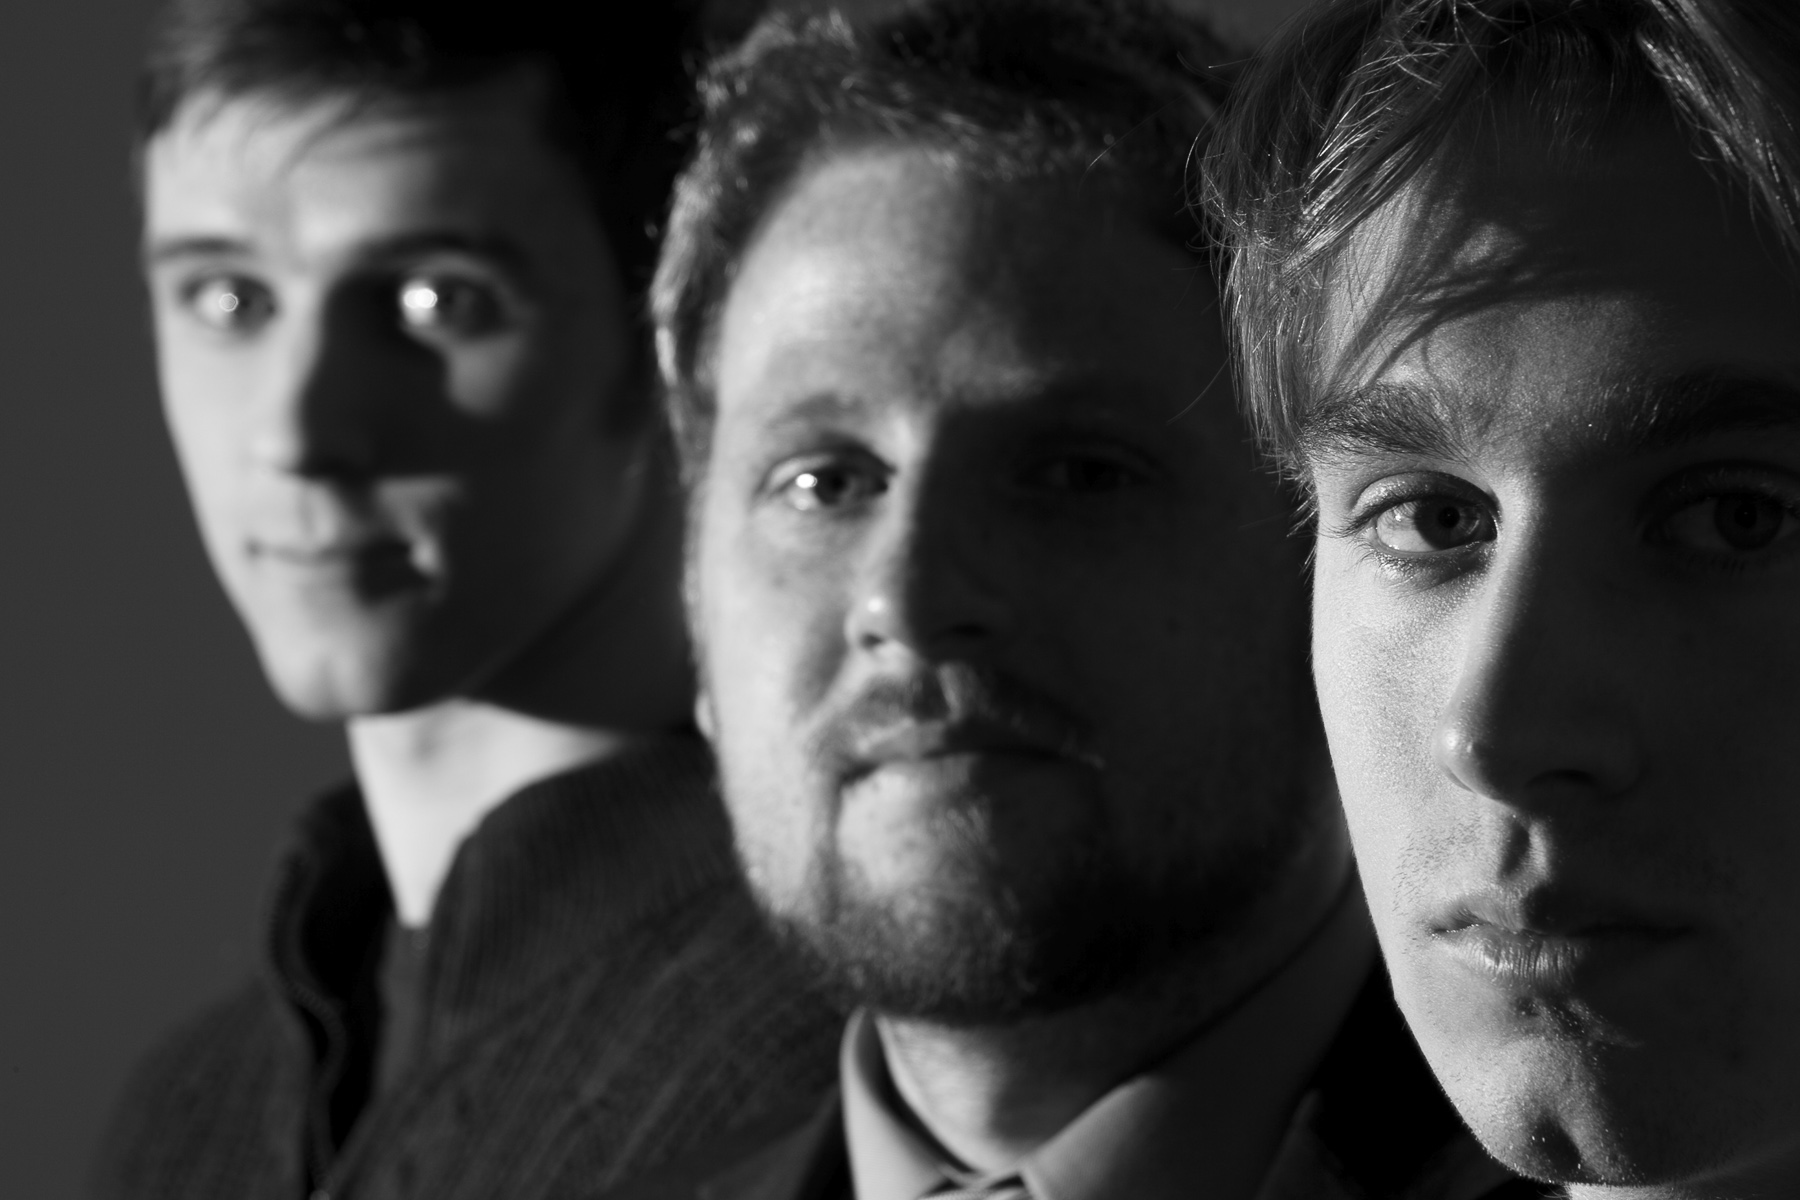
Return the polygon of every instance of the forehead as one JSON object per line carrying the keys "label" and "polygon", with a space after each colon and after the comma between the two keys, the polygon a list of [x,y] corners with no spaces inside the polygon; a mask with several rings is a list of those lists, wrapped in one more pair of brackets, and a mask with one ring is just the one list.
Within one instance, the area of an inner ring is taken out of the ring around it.
{"label": "forehead", "polygon": [[1635,129],[1580,163],[1550,152],[1537,136],[1518,132],[1488,155],[1389,204],[1355,234],[1330,283],[1323,310],[1319,397],[1302,433],[1314,447],[1355,422],[1357,408],[1376,408],[1392,434],[1407,423],[1457,444],[1560,437],[1562,441],[1611,444],[1642,430],[1648,408],[1704,401],[1706,380],[1735,380],[1791,388],[1800,382],[1800,298],[1792,261],[1752,219],[1747,202],[1729,194],[1706,173],[1673,129],[1659,124]]}
{"label": "forehead", "polygon": [[416,227],[520,225],[586,213],[587,206],[577,170],[542,134],[538,77],[525,71],[481,85],[418,98],[365,100],[340,94],[299,101],[271,95],[195,95],[148,145],[145,163],[147,239],[217,238],[242,240],[266,252],[308,253],[412,231]]}
{"label": "forehead", "polygon": [[1189,256],[1120,204],[1061,183],[995,184],[972,177],[927,150],[901,147],[841,154],[809,168],[773,209],[745,255],[720,317],[714,372],[722,415],[745,398],[779,402],[827,392],[844,400],[846,391],[964,403],[1041,393],[1063,379],[1103,377],[1119,383],[1119,394],[1150,392],[1175,416],[1222,363],[1211,280]]}

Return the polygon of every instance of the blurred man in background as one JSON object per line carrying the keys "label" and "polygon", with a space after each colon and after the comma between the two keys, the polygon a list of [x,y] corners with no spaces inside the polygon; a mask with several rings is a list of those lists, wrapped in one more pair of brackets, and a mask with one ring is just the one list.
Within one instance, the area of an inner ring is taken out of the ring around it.
{"label": "blurred man in background", "polygon": [[98,1174],[98,1194],[117,1198],[542,1197],[584,1195],[740,1121],[806,1101],[828,1078],[832,1014],[786,973],[738,883],[703,744],[690,733],[691,690],[678,596],[681,508],[658,418],[638,298],[654,257],[653,227],[678,160],[694,19],[678,5],[647,5],[617,26],[551,2],[492,5],[401,0],[182,0],[160,17],[143,89],[144,245],[166,413],[209,554],[279,696],[301,717],[346,723],[357,780],[308,808],[275,880],[263,975],[180,1031],[144,1064],[116,1117]]}

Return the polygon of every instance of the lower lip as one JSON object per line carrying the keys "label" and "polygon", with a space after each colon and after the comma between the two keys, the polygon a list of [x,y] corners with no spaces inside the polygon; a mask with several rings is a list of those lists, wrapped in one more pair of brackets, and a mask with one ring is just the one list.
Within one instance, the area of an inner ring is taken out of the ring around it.
{"label": "lower lip", "polygon": [[1490,925],[1478,924],[1434,934],[1434,942],[1468,969],[1505,986],[1533,992],[1580,990],[1587,986],[1636,975],[1687,941],[1686,931],[1621,927],[1570,934],[1517,932]]}

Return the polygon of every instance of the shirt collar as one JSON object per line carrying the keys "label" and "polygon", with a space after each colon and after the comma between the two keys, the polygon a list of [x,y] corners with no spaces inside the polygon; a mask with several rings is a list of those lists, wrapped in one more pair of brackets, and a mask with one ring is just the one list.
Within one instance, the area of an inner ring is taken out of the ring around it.
{"label": "shirt collar", "polygon": [[[1360,889],[1352,882],[1338,905],[1298,954],[1234,1008],[1166,1060],[1114,1088],[1016,1167],[1036,1200],[1100,1200],[1121,1195],[1147,1200],[1192,1196],[1197,1180],[1211,1180],[1248,1200],[1280,1148],[1308,1079],[1348,1011],[1374,959],[1373,933]],[[847,1027],[841,1058],[845,1132],[857,1200],[916,1200],[948,1179],[966,1181],[969,1176],[900,1116],[901,1101],[889,1077],[874,1017],[860,1010]]]}

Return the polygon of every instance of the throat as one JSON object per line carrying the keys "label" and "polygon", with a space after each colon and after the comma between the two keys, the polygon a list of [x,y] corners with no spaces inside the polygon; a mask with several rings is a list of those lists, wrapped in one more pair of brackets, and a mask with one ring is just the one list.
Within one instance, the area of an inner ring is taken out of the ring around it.
{"label": "throat", "polygon": [[896,1100],[925,1133],[967,1166],[984,1173],[1008,1170],[1053,1138],[1114,1087],[1192,1036],[1211,1014],[1167,1002],[1174,997],[1138,998],[1114,997],[1074,1009],[997,1026],[964,1027],[878,1016],[874,1022]]}
{"label": "throat", "polygon": [[620,733],[545,720],[477,701],[453,700],[408,713],[357,718],[348,727],[351,756],[401,925],[418,928],[428,924],[439,892],[460,845],[486,815],[519,790],[542,779],[601,760],[617,753],[627,739]]}

